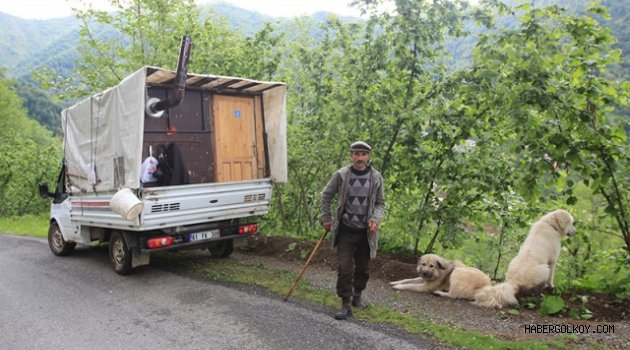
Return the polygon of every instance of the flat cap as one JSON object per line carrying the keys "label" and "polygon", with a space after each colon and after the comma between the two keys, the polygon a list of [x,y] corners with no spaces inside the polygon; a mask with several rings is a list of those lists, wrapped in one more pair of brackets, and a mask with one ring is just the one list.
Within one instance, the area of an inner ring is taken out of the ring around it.
{"label": "flat cap", "polygon": [[350,147],[350,151],[362,151],[371,152],[371,146],[365,142],[361,141],[357,141],[353,143],[352,143]]}

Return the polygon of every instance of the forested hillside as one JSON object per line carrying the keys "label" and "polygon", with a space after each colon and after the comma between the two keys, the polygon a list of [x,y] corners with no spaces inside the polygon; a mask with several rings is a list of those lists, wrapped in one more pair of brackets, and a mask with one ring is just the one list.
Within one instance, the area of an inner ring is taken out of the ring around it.
{"label": "forested hillside", "polygon": [[[62,108],[75,100],[64,96],[56,96],[56,100],[40,88],[38,83],[33,78],[46,71],[53,72],[62,80],[76,74],[75,63],[80,57],[77,51],[79,39],[80,22],[77,18],[71,17],[47,20],[27,20],[11,16],[0,12],[0,66],[7,68],[7,76],[17,79],[18,93],[24,102],[30,116],[55,133],[60,132],[59,114]],[[265,23],[276,23],[277,31],[286,33],[291,38],[294,25],[290,19],[269,17],[256,12],[246,10],[224,3],[218,3],[200,7],[200,20],[219,18],[233,29],[246,35],[252,35],[264,27]],[[307,19],[316,25],[311,26],[312,36],[321,36],[322,31],[318,24],[324,23],[329,13],[318,13]],[[111,27],[105,25],[93,27],[93,34],[98,37],[117,35],[111,31]]]}
{"label": "forested hillside", "polygon": [[[75,52],[78,37],[79,21],[73,17],[45,20],[27,20],[11,16],[0,12],[0,63],[11,70],[8,75],[20,78],[30,74],[29,70],[47,67],[66,75],[71,73],[73,62],[78,57]],[[250,35],[261,29],[266,22],[277,24],[279,31],[292,35],[292,19],[269,17],[256,12],[245,10],[226,3],[219,3],[203,7],[199,10],[213,12],[226,19],[231,27],[237,29],[245,34]],[[629,71],[630,59],[630,0],[603,0],[602,4],[609,10],[611,19],[602,24],[610,29],[618,42],[615,46],[623,50],[624,64],[624,72]],[[581,0],[546,0],[534,2],[538,6],[545,6],[553,4],[559,4],[566,7],[570,10],[583,12],[588,2]],[[467,51],[475,40],[465,39],[463,45],[461,40],[456,41],[457,45],[445,44],[454,54],[463,53],[456,48],[462,45]],[[329,13],[317,13],[309,18],[316,24],[324,23]],[[320,28],[314,28],[313,36],[321,38],[322,32]],[[517,5],[523,3],[516,0],[505,0],[509,5]],[[360,20],[347,17],[346,20]],[[467,59],[471,58],[466,54]]]}
{"label": "forested hillside", "polygon": [[[25,62],[29,62],[33,55],[37,55],[41,56],[45,53],[65,51],[69,50],[73,47],[63,46],[57,49],[55,46],[64,41],[68,41],[67,36],[73,32],[77,33],[78,25],[78,20],[72,17],[46,20],[27,20],[5,14],[0,11],[0,61],[4,67],[12,69],[20,66],[24,66]],[[20,76],[26,72],[14,72],[9,75],[14,76]],[[36,61],[27,65],[33,67],[37,66]],[[70,43],[76,45],[77,35]]]}
{"label": "forested hillside", "polygon": [[[74,17],[61,18],[48,20],[27,20],[0,13],[0,64],[8,69],[7,76],[18,78],[20,86],[24,86],[17,91],[26,104],[29,115],[54,132],[59,132],[58,115],[62,106],[67,105],[74,100],[68,99],[54,102],[48,94],[39,90],[38,84],[32,81],[32,73],[38,74],[43,69],[49,69],[62,78],[67,78],[74,74],[75,61],[79,58],[76,49],[79,38],[79,20]],[[326,13],[319,13],[295,21],[287,18],[274,18],[255,12],[242,9],[226,3],[219,3],[200,7],[201,18],[217,16],[224,19],[230,27],[251,36],[267,23],[273,23],[276,31],[283,34],[288,41],[298,40],[295,29],[299,22],[310,22],[310,36],[319,39],[324,35],[321,25],[330,14]],[[610,28],[618,43],[613,46],[622,49],[623,62],[612,66],[610,75],[622,76],[627,80],[630,75],[630,22],[629,14],[630,0],[605,0],[601,3],[609,9],[612,20],[604,22],[604,26]],[[445,59],[454,68],[470,65],[471,50],[476,41],[477,32],[481,27],[476,27],[468,37],[451,37],[444,44],[451,58]],[[580,0],[546,0],[535,2],[536,6],[543,6],[558,4],[576,12],[583,12],[588,2]],[[109,31],[106,25],[93,31],[98,37],[100,31],[105,32]],[[523,3],[515,0],[507,0],[507,4],[518,5]],[[506,26],[513,25],[515,19],[508,17]],[[357,18],[345,18],[344,21],[363,21]]]}
{"label": "forested hillside", "polygon": [[0,209],[0,216],[38,214],[48,209],[47,203],[38,199],[36,184],[41,181],[53,182],[56,178],[55,171],[60,167],[61,147],[61,142],[37,122],[29,118],[16,91],[16,87],[0,70],[0,125],[0,196],[4,199]]}
{"label": "forested hillside", "polygon": [[[189,71],[287,82],[288,86],[289,182],[274,187],[273,210],[264,221],[265,231],[308,239],[319,236],[319,194],[333,172],[348,161],[347,145],[360,138],[373,146],[372,164],[385,175],[387,214],[381,228],[380,244],[383,250],[422,253],[436,252],[486,270],[493,278],[502,279],[508,262],[516,253],[530,223],[547,211],[564,207],[574,214],[579,235],[565,242],[557,275],[557,288],[594,291],[630,297],[630,153],[626,131],[630,86],[620,47],[627,45],[625,22],[627,7],[611,5],[618,12],[610,14],[604,5],[585,6],[579,1],[563,2],[569,10],[535,1],[513,7],[494,1],[476,8],[457,0],[414,1],[399,0],[396,14],[375,12],[373,0],[357,1],[371,16],[362,21],[342,20],[333,16],[320,21],[306,19],[261,25],[253,33],[240,31],[223,16],[199,10],[192,1],[176,1],[166,11],[153,1],[137,0],[133,9],[122,6],[113,14],[90,11],[79,13],[80,33],[75,49],[79,57],[68,76],[44,70],[38,79],[49,92],[66,101],[108,88],[143,65],[156,65],[174,69],[181,35],[191,34],[194,45]],[[101,28],[108,28],[110,35],[97,35]]]}

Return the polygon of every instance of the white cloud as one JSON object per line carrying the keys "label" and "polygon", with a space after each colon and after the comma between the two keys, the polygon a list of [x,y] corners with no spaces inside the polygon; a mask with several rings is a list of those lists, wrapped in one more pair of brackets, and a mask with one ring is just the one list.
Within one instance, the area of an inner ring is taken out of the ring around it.
{"label": "white cloud", "polygon": [[349,6],[350,0],[196,0],[197,3],[207,3],[226,2],[238,7],[258,12],[266,15],[280,17],[289,17],[303,15],[310,15],[319,11],[325,11],[347,16],[359,16],[360,11]]}
{"label": "white cloud", "polygon": [[[349,7],[350,0],[194,0],[199,4],[205,4],[223,1],[248,10],[259,12],[266,15],[280,17],[289,17],[303,15],[309,15],[319,11],[331,12],[341,15],[359,16],[359,10]],[[27,19],[44,19],[71,16],[71,7],[86,8],[86,4],[91,4],[94,8],[107,10],[111,10],[110,0],[1,0],[0,5],[0,12]]]}
{"label": "white cloud", "polygon": [[[76,0],[2,0],[0,3],[0,11],[14,16],[26,19],[45,19],[72,16],[71,10],[73,7],[80,8],[85,8],[84,1]],[[93,4],[93,7],[99,9],[111,9],[109,0],[89,0],[86,2]]]}

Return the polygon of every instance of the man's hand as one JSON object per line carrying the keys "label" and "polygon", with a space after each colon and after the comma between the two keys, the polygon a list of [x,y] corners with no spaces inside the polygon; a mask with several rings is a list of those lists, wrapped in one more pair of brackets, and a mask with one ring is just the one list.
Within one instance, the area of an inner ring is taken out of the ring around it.
{"label": "man's hand", "polygon": [[378,228],[378,224],[375,222],[371,220],[369,220],[368,223],[369,229],[369,233],[371,234],[375,234]]}
{"label": "man's hand", "polygon": [[327,221],[329,222],[324,222],[323,225],[324,229],[326,232],[330,232],[332,225],[332,221]]}

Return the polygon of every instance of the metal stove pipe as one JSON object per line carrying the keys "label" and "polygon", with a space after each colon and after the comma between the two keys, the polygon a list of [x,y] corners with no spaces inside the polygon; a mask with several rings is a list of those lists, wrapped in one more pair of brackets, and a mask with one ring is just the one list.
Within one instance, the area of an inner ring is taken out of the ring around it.
{"label": "metal stove pipe", "polygon": [[150,115],[156,117],[160,117],[163,111],[180,104],[184,98],[187,74],[190,55],[191,43],[191,38],[188,36],[183,36],[179,55],[173,91],[166,99],[160,100],[153,98],[147,101],[146,112]]}

